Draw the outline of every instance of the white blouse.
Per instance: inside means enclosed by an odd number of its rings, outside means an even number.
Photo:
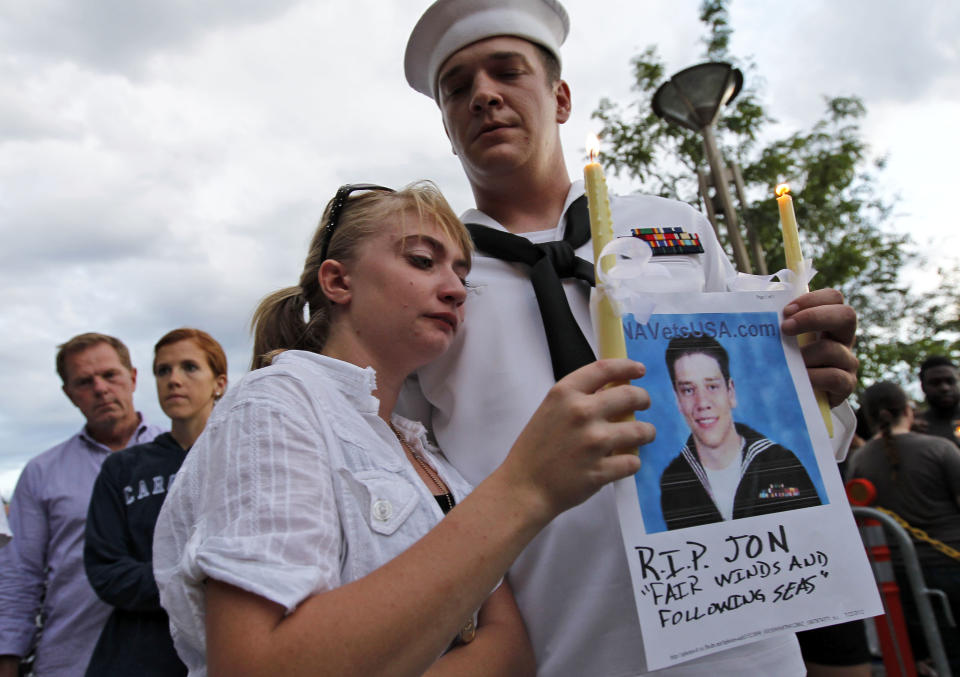
[[[211,577],[283,605],[289,614],[307,597],[356,580],[392,559],[426,534],[444,516],[439,505],[406,458],[394,434],[378,414],[374,371],[312,353],[287,350],[271,366],[250,373],[219,402],[204,431],[188,455],[165,502],[155,530],[154,567],[162,604],[169,614],[174,644],[193,675],[206,675],[204,580]],[[393,422],[413,448],[423,453],[460,502],[471,488],[427,440],[423,425],[395,416]]]

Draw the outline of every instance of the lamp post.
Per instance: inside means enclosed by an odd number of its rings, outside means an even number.
[[[724,62],[707,62],[687,68],[675,74],[658,88],[653,97],[652,106],[654,113],[667,121],[700,133],[703,138],[706,153],[727,225],[728,235],[738,269],[747,273],[753,272],[740,232],[738,219],[732,202],[724,165],[718,149],[713,129],[721,107],[734,99],[742,89],[743,77],[741,71]],[[755,256],[761,269],[765,268],[758,244],[751,238]]]

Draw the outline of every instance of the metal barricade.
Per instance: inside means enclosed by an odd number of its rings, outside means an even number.
[[[917,677],[916,664],[901,602],[900,591],[894,572],[890,549],[881,522],[873,519],[863,518],[857,520],[861,535],[881,597],[885,614],[873,619],[875,632],[884,666],[886,677]]]
[[[946,596],[942,590],[927,589],[912,540],[907,532],[891,517],[876,509],[860,506],[850,506],[857,520],[882,596],[887,615],[886,621],[878,621],[878,634],[883,634],[879,624],[885,622],[889,624],[886,629],[891,635],[905,638],[906,634],[890,557],[886,539],[891,538],[899,549],[909,585],[909,592],[914,600],[932,662],[940,677],[951,677],[951,673],[932,606],[928,597],[935,596],[941,600],[949,623],[954,623]],[[904,644],[896,643],[892,648],[895,653],[894,657],[884,656],[888,674],[897,673],[908,677],[916,674],[908,641]]]

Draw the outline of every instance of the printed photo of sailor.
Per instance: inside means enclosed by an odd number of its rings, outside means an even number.
[[[651,533],[822,505],[827,499],[794,384],[784,355],[776,312],[653,315],[646,324],[625,322],[628,355],[646,365],[647,375],[637,382],[650,392],[651,408],[637,416],[658,426],[656,440],[641,449],[642,466],[635,478],[645,530]]]

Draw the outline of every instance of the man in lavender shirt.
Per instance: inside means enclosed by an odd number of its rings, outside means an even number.
[[[113,451],[152,440],[163,430],[145,422],[132,403],[137,378],[126,346],[113,336],[85,332],[60,345],[56,363],[65,394],[86,418],[86,424],[77,434],[27,462],[12,497],[9,519],[14,539],[0,551],[0,677],[15,677],[21,657],[29,653],[37,632],[36,616],[42,613],[43,629],[37,645],[33,672],[44,677],[72,677],[83,674],[110,608],[99,600],[87,581],[82,561],[85,520],[93,485],[103,461]]]

